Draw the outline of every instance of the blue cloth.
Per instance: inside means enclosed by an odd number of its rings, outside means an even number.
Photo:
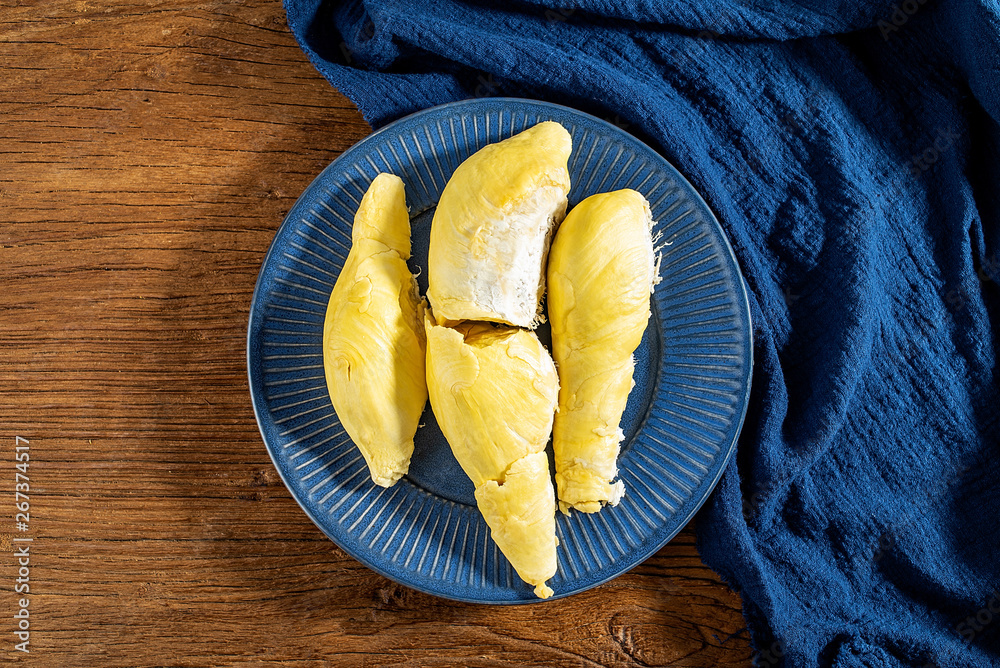
[[[661,151],[701,192],[731,239],[750,291],[756,360],[750,409],[734,460],[696,522],[702,558],[741,594],[758,666],[1000,666],[1000,395],[997,365],[1000,305],[1000,11],[997,0],[879,0],[862,4],[843,0],[677,0],[567,0],[553,8],[534,0],[369,0],[339,4],[312,0],[285,0],[289,24],[315,65],[376,127],[421,108],[475,96],[517,96],[555,101],[610,119]]]

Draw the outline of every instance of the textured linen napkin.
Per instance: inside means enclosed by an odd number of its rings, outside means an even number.
[[[1000,396],[997,363],[1000,305],[1000,8],[996,0],[798,1],[720,0],[567,0],[556,7],[531,0],[372,0],[345,2],[285,0],[289,24],[313,63],[376,127],[421,108],[476,96],[515,96],[550,100],[607,118],[655,147],[692,182],[718,216],[734,247],[750,291],[756,362],[750,407],[738,451],[697,522],[701,556],[741,594],[758,666],[1000,666]]]

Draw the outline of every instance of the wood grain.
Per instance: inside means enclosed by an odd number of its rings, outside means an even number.
[[[337,155],[371,131],[355,109],[314,71],[288,32],[280,2],[171,1],[140,3],[79,1],[0,5],[0,289],[1,491],[9,518],[0,522],[1,654],[5,659],[38,666],[221,666],[272,662],[288,666],[746,666],[752,660],[737,597],[699,562],[690,528],[641,567],[595,590],[548,604],[499,608],[453,603],[397,586],[349,558],[321,534],[290,497],[268,459],[251,412],[245,369],[245,331],[252,289],[269,242],[297,195]],[[30,655],[14,651],[13,537],[31,537]],[[15,436],[30,439],[30,530],[19,534],[13,524]]]

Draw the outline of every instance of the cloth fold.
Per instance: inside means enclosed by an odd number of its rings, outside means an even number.
[[[762,4],[749,0],[682,1],[570,0],[561,3],[440,0],[284,0],[290,26],[314,65],[377,126],[428,106],[479,96],[529,97],[565,104],[610,120],[655,147],[692,182],[715,212],[731,241],[750,290],[756,359],[750,408],[735,457],[697,521],[700,555],[742,596],[759,666],[1000,666],[1000,380],[997,369],[1000,315],[1000,7],[995,0],[881,0],[869,3],[805,0]]]

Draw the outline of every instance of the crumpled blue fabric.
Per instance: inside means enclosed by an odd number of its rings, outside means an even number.
[[[758,666],[1000,666],[1000,398],[997,364],[1000,311],[1000,6],[996,0],[881,0],[865,3],[830,0],[677,0],[565,0],[557,6],[534,0],[373,0],[355,1],[285,0],[289,25],[314,64],[376,127],[425,107],[477,96],[529,97],[560,103],[609,119],[662,152],[702,193],[731,240],[750,292],[756,361],[749,413],[734,458],[696,523],[702,558],[741,594]]]

